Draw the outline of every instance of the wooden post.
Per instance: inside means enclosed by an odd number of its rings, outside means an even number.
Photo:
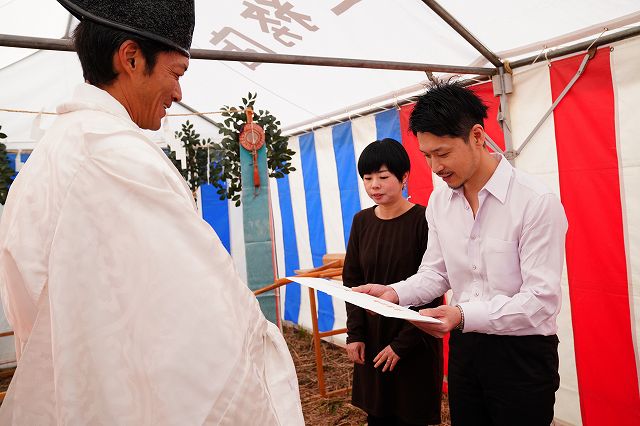
[[[322,357],[321,346],[321,340],[319,335],[318,322],[318,314],[316,308],[315,290],[312,288],[308,288],[309,292],[310,307],[312,323],[314,347],[316,358],[317,373],[319,390],[321,397],[326,397],[326,390],[324,380],[324,374]]]
[[[315,289],[309,288],[310,311],[312,323],[314,347],[316,358],[316,363],[319,393],[321,397],[325,398],[346,393],[352,388],[348,387],[327,392],[324,378],[323,359],[322,355],[321,338],[344,333],[348,330],[345,328],[323,332],[319,332],[318,323],[318,317],[315,293]],[[306,271],[296,271],[297,276],[318,277],[332,277],[342,275],[342,264],[338,259],[315,269]],[[280,278],[273,283],[260,289],[254,290],[254,294],[258,295],[278,288],[292,282],[286,278]]]

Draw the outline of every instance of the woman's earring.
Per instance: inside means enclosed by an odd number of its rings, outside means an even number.
[[[402,188],[403,190],[406,189],[407,183],[408,182],[404,181],[402,183]]]

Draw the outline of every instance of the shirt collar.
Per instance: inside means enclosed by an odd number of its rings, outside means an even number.
[[[491,156],[500,160],[499,161],[498,166],[490,178],[481,190],[481,191],[486,190],[499,200],[502,204],[505,202],[513,169],[513,166],[500,154],[496,153],[492,153]],[[454,194],[464,195],[463,187],[455,189],[449,188],[449,202]]]
[[[132,121],[125,107],[106,91],[92,85],[85,83],[78,85],[75,89],[71,100],[62,104],[57,107],[57,112],[61,114],[64,113],[82,110],[92,110],[104,112],[115,116],[122,119],[131,127],[139,129],[137,125]]]
[[[498,166],[483,188],[483,190],[485,189],[501,202],[504,204],[509,186],[513,169],[512,165],[508,161],[504,156],[496,153],[491,153],[492,156],[499,159]]]

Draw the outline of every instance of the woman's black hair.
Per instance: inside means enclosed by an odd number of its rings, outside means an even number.
[[[358,161],[358,171],[361,178],[366,174],[377,172],[385,164],[387,168],[401,183],[405,173],[409,172],[410,168],[410,160],[406,151],[400,142],[390,138],[387,138],[370,143],[362,152]]]

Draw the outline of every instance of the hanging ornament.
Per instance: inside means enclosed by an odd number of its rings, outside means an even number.
[[[241,146],[245,149],[251,152],[253,161],[253,175],[254,193],[256,196],[259,192],[261,184],[260,179],[258,163],[258,156],[257,151],[265,144],[265,132],[261,126],[253,122],[253,112],[252,108],[247,108],[246,111],[247,122],[244,126],[239,138]]]

